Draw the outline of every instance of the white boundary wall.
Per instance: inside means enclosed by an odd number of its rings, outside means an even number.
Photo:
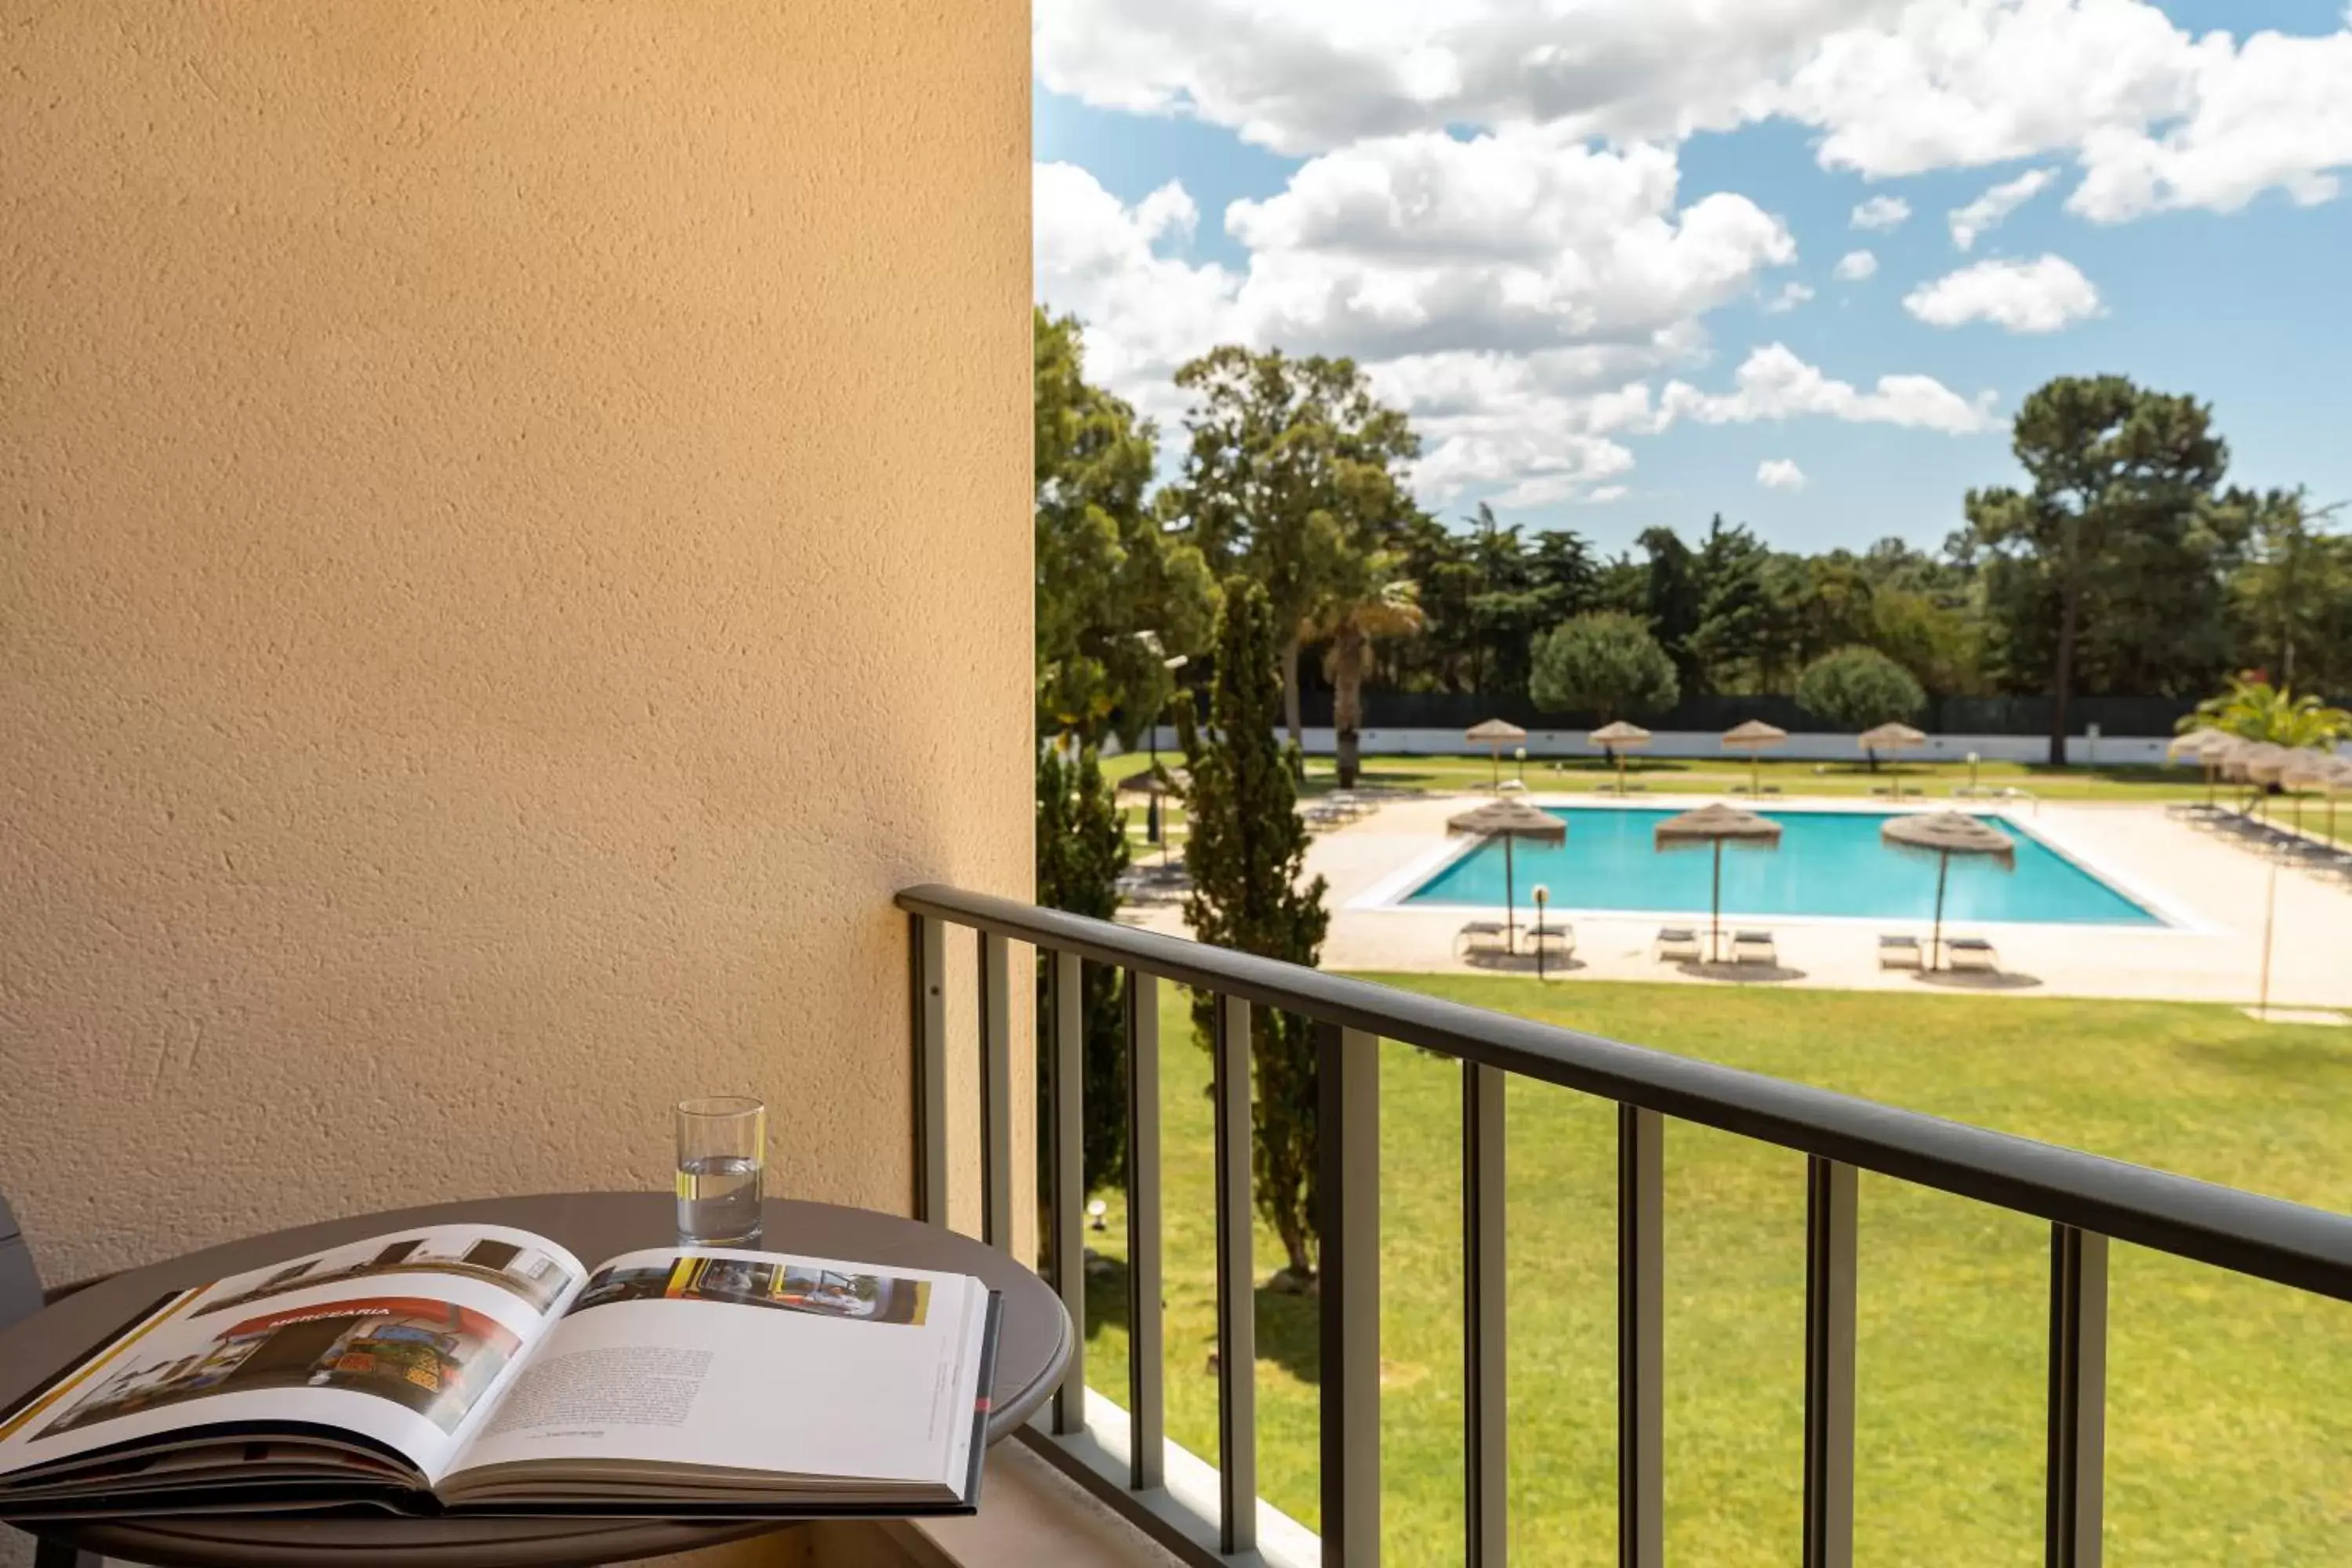
[[[1964,761],[1972,751],[1984,760],[2040,763],[2047,761],[2048,741],[2042,736],[1957,734],[1930,736],[1924,747],[1902,753],[1902,760]],[[1467,742],[1460,731],[1420,729],[1365,729],[1359,740],[1363,754],[1486,755],[1486,748]],[[2079,764],[2161,763],[2169,737],[2073,736],[2068,741],[2067,762]],[[1799,732],[1760,753],[1766,760],[1854,761],[1862,755],[1854,736],[1842,733]],[[1715,732],[1660,731],[1646,747],[1629,755],[1747,760],[1746,751],[1727,751]],[[1592,757],[1602,753],[1586,739],[1586,731],[1530,731],[1524,743],[1529,757]],[[1308,754],[1329,755],[1337,749],[1333,729],[1309,727],[1303,731],[1303,747]],[[1175,751],[1173,728],[1162,727],[1157,741],[1163,756]]]

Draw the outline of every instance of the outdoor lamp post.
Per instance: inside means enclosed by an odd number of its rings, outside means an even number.
[[[1544,956],[1544,937],[1546,933],[1546,909],[1549,900],[1548,885],[1538,884],[1532,889],[1532,897],[1536,910],[1534,944],[1538,981],[1545,977]],[[1525,756],[1523,748],[1519,755]]]
[[[1966,759],[1970,769],[1969,794],[1973,796],[1979,794],[1978,777],[1979,759],[1979,753],[1973,750],[1967,753]]]
[[[1524,784],[1524,768],[1527,756],[1527,749],[1522,745],[1515,748],[1515,759],[1517,777],[1522,785]]]

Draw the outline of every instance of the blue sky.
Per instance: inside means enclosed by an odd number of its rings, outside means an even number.
[[[2352,160],[2352,110],[2305,110],[2352,100],[2352,34],[2331,5],[2103,0],[1795,0],[1778,8],[1815,25],[1743,45],[1709,32],[1704,81],[1675,79],[1677,7],[1707,25],[1697,0],[1555,0],[1566,20],[1526,4],[1506,67],[1567,38],[1609,60],[1610,27],[1624,28],[1630,63],[1529,111],[1517,69],[1479,70],[1493,34],[1449,34],[1465,6],[1397,7],[1372,37],[1315,33],[1309,1],[1043,0],[1037,18],[1040,299],[1086,318],[1097,372],[1169,426],[1181,410],[1167,368],[1224,338],[1356,353],[1432,439],[1422,498],[1447,516],[1484,500],[1532,528],[1572,526],[1613,550],[1658,522],[1695,531],[1717,511],[1789,549],[1859,545],[1891,533],[1932,546],[1958,525],[1966,488],[2013,480],[2005,417],[2050,375],[2112,372],[2211,401],[2240,483],[2308,486],[2322,502],[2352,495],[2352,459],[2342,438],[2352,205],[2331,173]],[[1844,392],[1728,399],[1750,354],[1774,344]],[[1963,250],[1946,216],[2013,177],[2040,169],[2047,182]],[[2004,48],[2106,86],[2037,100]],[[1855,227],[1856,205],[1892,195],[1911,210],[1893,229]],[[1932,305],[1918,290],[1987,264],[1997,273]],[[1678,248],[1612,255],[1613,237],[1638,229]],[[1840,280],[1840,257],[1872,252],[1873,276]],[[1765,464],[1801,473],[1801,489],[1761,483]],[[1928,379],[1873,398],[1882,375]]]

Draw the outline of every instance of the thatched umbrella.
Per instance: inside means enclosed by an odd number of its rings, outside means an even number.
[[[2223,768],[2228,775],[2252,786],[2251,805],[2257,808],[2257,814],[2266,817],[2268,786],[2279,784],[2281,773],[2294,758],[2290,748],[2268,742],[2250,741],[2242,743],[2225,754]]]
[[[1782,835],[1782,824],[1755,813],[1721,803],[1713,803],[1660,822],[1653,831],[1655,849],[1666,850],[1711,847],[1714,856],[1708,953],[1711,962],[1718,952],[1720,931],[1720,884],[1723,848],[1727,843],[1749,849],[1777,849]]]
[[[2338,756],[2330,759],[2328,782],[2324,786],[2327,805],[2326,836],[2332,847],[2336,842],[2336,798],[2340,795],[2352,795],[2352,760]]]
[[[1759,720],[1748,720],[1733,728],[1722,737],[1721,744],[1728,749],[1748,751],[1751,763],[1751,796],[1760,795],[1760,772],[1758,753],[1763,749],[1780,744],[1788,739],[1788,731]]]
[[[1938,866],[1934,921],[1927,968],[1934,969],[1940,946],[1940,932],[1949,862],[1954,854],[1989,859],[2005,870],[2014,870],[2016,847],[2012,839],[1976,816],[1948,811],[1898,816],[1886,820],[1882,828],[1882,840],[1906,852],[1935,854]]]
[[[2233,777],[2231,769],[2236,756],[2251,743],[2238,737],[2222,732],[2209,731],[2193,753],[2208,772],[2208,805],[2213,803],[2214,780]]]
[[[2204,768],[2208,788],[2207,806],[2213,805],[2215,776],[2220,758],[2218,743],[2233,742],[2235,738],[2209,727],[2199,727],[2178,735],[2167,744],[2167,759],[2176,761],[2186,758],[2196,762]]]
[[[2329,840],[2333,842],[2333,787],[2336,782],[2339,763],[2335,757],[2313,749],[2300,749],[2293,752],[2278,773],[2278,783],[2292,794],[2294,827],[2296,835],[2301,836],[2301,792],[2311,789],[2329,791]]]
[[[1501,839],[1505,846],[1507,947],[1515,952],[1515,895],[1513,849],[1516,839],[1525,838],[1542,843],[1563,844],[1567,836],[1566,822],[1516,797],[1507,797],[1451,817],[1446,824],[1449,833]]]
[[[1629,722],[1617,721],[1591,732],[1589,737],[1591,742],[1602,747],[1615,764],[1618,773],[1621,796],[1626,792],[1622,750],[1648,744],[1652,738],[1651,732]]]
[[[1876,770],[1879,752],[1897,752],[1925,746],[1927,738],[1921,731],[1899,722],[1889,722],[1865,731],[1858,737],[1858,743],[1864,751],[1873,772]]]
[[[1499,758],[1501,749],[1507,744],[1516,744],[1527,739],[1527,731],[1501,719],[1490,719],[1472,727],[1465,731],[1465,740],[1473,744],[1481,743],[1489,744],[1493,763],[1495,786],[1499,789]]]

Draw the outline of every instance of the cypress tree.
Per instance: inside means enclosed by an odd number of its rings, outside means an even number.
[[[1107,921],[1115,917],[1118,902],[1118,879],[1129,857],[1123,818],[1091,747],[1066,766],[1050,746],[1038,762],[1036,815],[1037,899],[1040,905]],[[1092,963],[1082,966],[1081,992],[1084,1026],[1082,1070],[1083,1180],[1086,1192],[1123,1182],[1125,1173],[1126,1100],[1123,981],[1120,970]],[[1039,1127],[1050,1126],[1050,1029],[1040,1030]],[[1040,963],[1038,1017],[1049,1021],[1053,1003],[1050,963]],[[1040,1139],[1041,1168],[1049,1147]]]
[[[1238,575],[1227,584],[1215,633],[1216,671],[1210,693],[1210,734],[1203,738],[1192,721],[1189,701],[1179,700],[1178,723],[1192,777],[1186,861],[1193,887],[1184,909],[1194,936],[1205,943],[1312,966],[1328,926],[1322,878],[1301,886],[1308,834],[1297,814],[1293,768],[1276,735],[1283,718],[1278,635],[1265,589]],[[1316,1144],[1317,1073],[1311,1026],[1295,1016],[1252,1009],[1254,1196],[1257,1209],[1283,1243],[1290,1280],[1302,1285],[1313,1278],[1317,1261]],[[1206,1049],[1213,1043],[1213,999],[1197,993],[1192,1003],[1196,1040]]]

